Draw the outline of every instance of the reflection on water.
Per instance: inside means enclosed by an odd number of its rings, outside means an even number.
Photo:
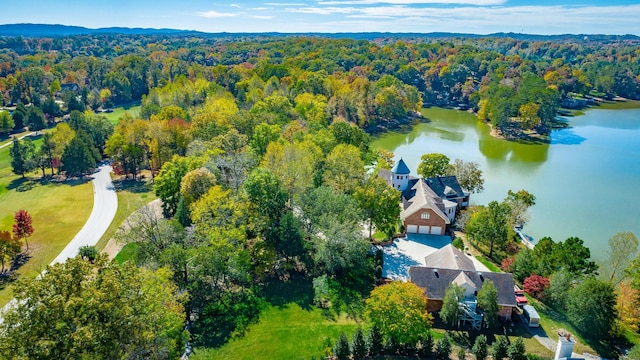
[[[537,197],[537,204],[532,208],[531,218],[524,231],[537,239],[547,235],[559,241],[572,236],[583,238],[595,256],[604,252],[609,238],[618,231],[632,231],[640,236],[640,223],[635,220],[636,204],[640,203],[640,160],[640,109],[610,110],[588,110],[585,115],[567,119],[569,127],[551,132],[551,144],[541,143],[532,144],[504,141],[490,136],[488,126],[469,113],[453,110],[430,108],[423,111],[429,121],[415,126],[404,132],[393,132],[378,136],[372,147],[380,147],[393,151],[398,159],[402,157],[415,175],[422,154],[435,152],[442,153],[453,159],[458,158],[479,163],[485,178],[485,192],[472,196],[472,202],[483,204],[504,198],[509,190],[527,189]]]

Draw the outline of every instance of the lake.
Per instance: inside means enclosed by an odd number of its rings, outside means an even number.
[[[620,110],[590,109],[582,115],[565,119],[571,127],[552,131],[550,144],[526,144],[497,139],[489,135],[489,127],[470,113],[451,109],[432,108],[422,111],[428,121],[409,128],[405,131],[389,132],[374,139],[373,148],[381,147],[394,152],[396,160],[402,157],[415,175],[422,154],[437,152],[442,153],[453,159],[458,158],[479,163],[485,180],[485,191],[471,196],[471,203],[486,204],[493,200],[502,201],[510,190],[524,189],[536,195],[536,205],[530,209],[530,219],[523,231],[537,239],[548,235],[556,241],[562,241],[571,236],[580,237],[591,250],[593,258],[601,258],[608,247],[608,239],[617,232],[630,231],[640,236],[640,131],[640,109],[624,109]]]

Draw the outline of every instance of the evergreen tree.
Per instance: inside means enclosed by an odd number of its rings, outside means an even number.
[[[499,323],[498,314],[499,308],[497,302],[497,290],[495,286],[491,280],[486,279],[483,284],[477,295],[477,302],[479,307],[483,309],[484,313],[484,319],[485,323],[488,328],[492,328],[496,327]]]
[[[436,359],[439,360],[449,360],[450,356],[452,350],[451,343],[448,336],[445,335],[445,336],[440,339],[436,342],[435,355]]]
[[[343,332],[338,339],[334,347],[333,352],[337,360],[349,360],[351,353],[349,347],[349,343],[347,338],[345,334]]]
[[[367,343],[369,350],[370,355],[373,356],[377,355],[381,353],[383,349],[383,342],[382,335],[379,328],[374,324],[369,330],[367,337]]]
[[[480,335],[476,337],[474,344],[472,348],[472,352],[477,360],[485,360],[488,355],[487,340],[486,336],[484,335]]]
[[[47,124],[46,119],[43,112],[38,107],[32,106],[29,110],[27,117],[27,124],[30,131],[38,131],[46,128]]]
[[[428,358],[432,357],[433,353],[433,351],[434,341],[430,331],[426,335],[421,338],[419,342],[419,346],[417,348],[417,355],[420,357],[424,358]]]
[[[19,103],[16,108],[17,109],[12,112],[12,117],[14,121],[14,129],[19,132],[20,131],[24,128],[26,124],[25,125],[28,110],[26,108],[23,103]]]
[[[507,350],[507,354],[510,360],[526,360],[527,358],[525,345],[523,340],[522,337],[518,337],[515,342],[509,345],[509,346]]]
[[[362,359],[366,358],[368,352],[367,345],[365,341],[362,329],[358,328],[355,333],[353,337],[352,346],[352,352],[354,360]]]
[[[508,353],[507,354],[509,344],[508,343],[508,339],[504,336],[497,336],[495,341],[491,349],[491,354],[494,360],[502,360],[503,358],[507,357]]]
[[[21,175],[23,179],[26,173],[32,171],[36,168],[35,155],[35,148],[30,139],[24,140],[18,140],[14,138],[12,147],[10,152],[12,171],[17,175]]]
[[[83,143],[79,136],[75,136],[70,142],[65,149],[62,158],[63,168],[67,175],[68,176],[73,176],[84,175],[89,169],[95,168],[96,164],[95,160],[91,151],[87,145]]]

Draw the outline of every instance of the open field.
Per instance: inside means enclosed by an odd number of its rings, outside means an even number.
[[[35,277],[49,264],[77,233],[82,227],[90,215],[93,204],[93,189],[89,179],[60,182],[41,180],[39,171],[36,175],[30,174],[24,179],[11,173],[9,146],[0,150],[0,229],[11,231],[14,213],[21,209],[25,209],[31,214],[35,231],[32,236],[28,239],[31,259],[17,271],[22,276]],[[0,284],[0,306],[9,301],[12,297],[10,286],[5,287]]]
[[[114,107],[113,112],[109,113],[104,112],[99,114],[105,116],[108,120],[114,124],[117,124],[120,119],[125,113],[129,113],[133,118],[139,116],[141,105],[140,107],[139,102],[134,103],[115,108]]]

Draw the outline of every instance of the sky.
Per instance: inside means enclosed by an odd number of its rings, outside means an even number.
[[[640,34],[640,0],[389,0],[233,0],[228,2],[196,0],[21,0],[4,2],[0,16],[0,23],[36,23],[74,25],[92,28],[119,26],[126,27],[164,28],[213,32],[449,32],[484,34],[499,32],[511,32],[533,34]]]

